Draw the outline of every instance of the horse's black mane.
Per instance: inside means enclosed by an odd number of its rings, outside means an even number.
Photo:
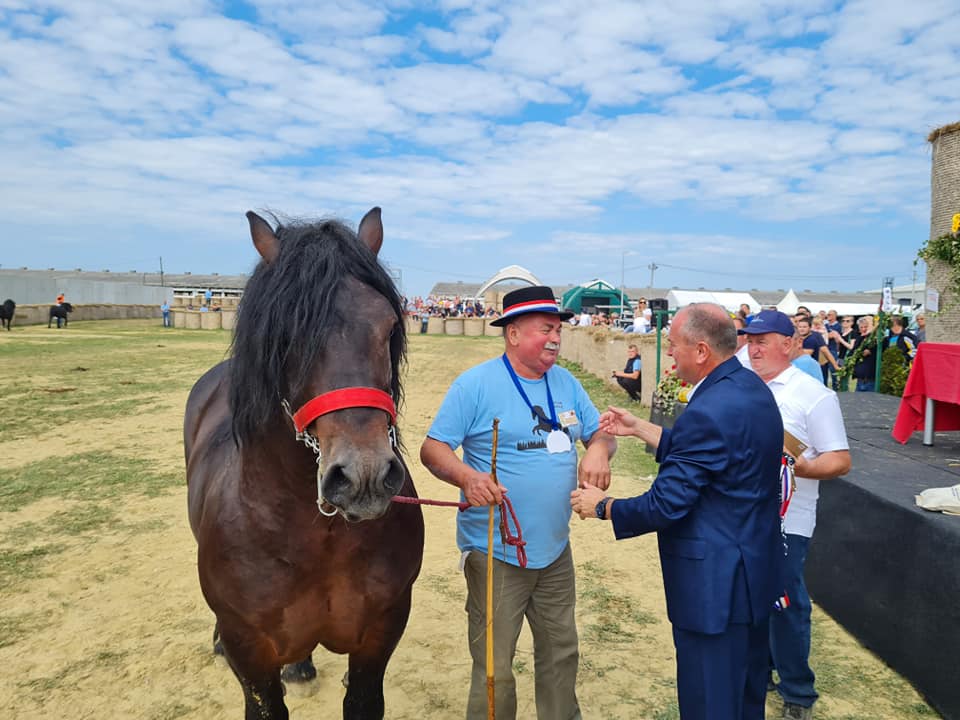
[[[239,444],[252,439],[263,428],[276,421],[291,422],[282,417],[281,399],[296,396],[308,381],[317,354],[340,327],[351,320],[336,310],[335,301],[338,288],[349,277],[354,277],[384,296],[389,302],[397,319],[397,327],[392,336],[390,350],[392,370],[391,393],[398,408],[402,400],[400,367],[405,358],[406,346],[402,300],[392,281],[375,256],[357,237],[355,232],[338,220],[324,219],[317,221],[291,220],[285,226],[273,215],[281,248],[274,263],[260,262],[247,284],[240,305],[231,348],[230,395],[234,438]]]

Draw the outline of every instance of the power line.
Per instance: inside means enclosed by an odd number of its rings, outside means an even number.
[[[636,270],[645,268],[651,270],[651,288],[652,284],[653,270],[660,268],[667,268],[689,272],[707,274],[719,276],[744,277],[756,278],[759,274],[755,272],[742,272],[720,271],[713,269],[704,269],[661,263],[653,263],[645,266],[640,265],[626,268],[626,270]],[[873,279],[887,274],[875,273],[867,273],[858,275],[826,275],[822,274],[810,275],[775,275],[774,277],[802,280],[850,280]],[[897,277],[904,277],[906,276],[893,274]]]
[[[457,277],[482,282],[488,278],[488,276],[482,276],[467,274],[450,272],[445,269],[440,270],[392,262],[388,263],[394,267],[428,273],[436,275]]]

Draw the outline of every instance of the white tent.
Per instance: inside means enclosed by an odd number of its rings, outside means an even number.
[[[761,305],[750,294],[745,292],[693,290],[683,290],[675,289],[669,291],[667,295],[668,306],[672,311],[693,303],[702,302],[709,302],[718,304],[732,312],[739,310],[741,304],[746,304],[750,306],[752,312],[760,311]]]
[[[791,287],[783,298],[776,305],[777,310],[791,315],[795,313],[800,304],[799,299]]]
[[[777,304],[777,309],[787,314],[793,315],[800,305],[807,307],[814,316],[821,311],[837,310],[838,316],[850,315],[858,316],[875,314],[878,310],[879,298],[862,302],[808,301],[801,301],[791,288]]]

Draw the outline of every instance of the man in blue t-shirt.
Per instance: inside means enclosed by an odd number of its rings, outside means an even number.
[[[562,326],[573,314],[559,311],[551,288],[538,285],[514,291],[504,297],[504,313],[490,324],[504,328],[504,354],[465,371],[453,382],[421,446],[421,461],[437,477],[460,488],[462,499],[472,506],[457,517],[457,540],[466,581],[469,642],[473,663],[466,718],[486,719],[485,616],[488,506],[500,503],[506,491],[523,529],[527,562],[524,568],[517,553],[496,532],[493,549],[496,598],[493,625],[496,716],[501,720],[516,718],[516,693],[512,665],[516,641],[526,616],[534,641],[537,718],[581,718],[575,690],[579,654],[576,628],[574,568],[569,544],[570,494],[580,483],[609,487],[609,460],[616,448],[616,440],[598,430],[599,415],[579,382],[564,368],[556,367]],[[494,418],[499,420],[497,452],[497,484],[490,472]],[[578,466],[575,444],[578,439],[587,449]],[[462,446],[463,460],[454,453]]]
[[[840,368],[835,358],[830,352],[825,341],[820,332],[811,332],[812,322],[808,317],[798,315],[796,317],[796,329],[802,341],[802,352],[812,357],[820,365],[829,364],[835,371]],[[821,371],[821,382],[826,383],[826,379]]]
[[[802,341],[802,346],[804,353],[812,356],[814,360],[819,362],[820,356],[820,349],[826,347],[826,343],[820,333],[811,333],[811,322],[809,318],[797,316],[796,321],[796,329]]]

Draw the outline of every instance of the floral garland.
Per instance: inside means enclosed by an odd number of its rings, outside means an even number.
[[[688,399],[688,384],[679,378],[676,372],[675,363],[669,370],[665,370],[654,392],[653,405],[668,415],[674,413],[677,404],[685,404]]]
[[[950,267],[951,290],[956,299],[960,299],[960,212],[952,217],[951,231],[933,240],[928,240],[918,252],[917,258],[923,260],[928,263],[932,260],[938,260]]]
[[[858,345],[854,351],[844,359],[843,365],[836,373],[839,378],[848,378],[852,376],[855,366],[861,362],[865,351],[870,350],[876,351],[876,348],[880,347],[881,339],[881,334],[885,331],[886,321],[886,314],[881,311],[878,315],[874,317],[875,322],[874,329],[868,339]]]

